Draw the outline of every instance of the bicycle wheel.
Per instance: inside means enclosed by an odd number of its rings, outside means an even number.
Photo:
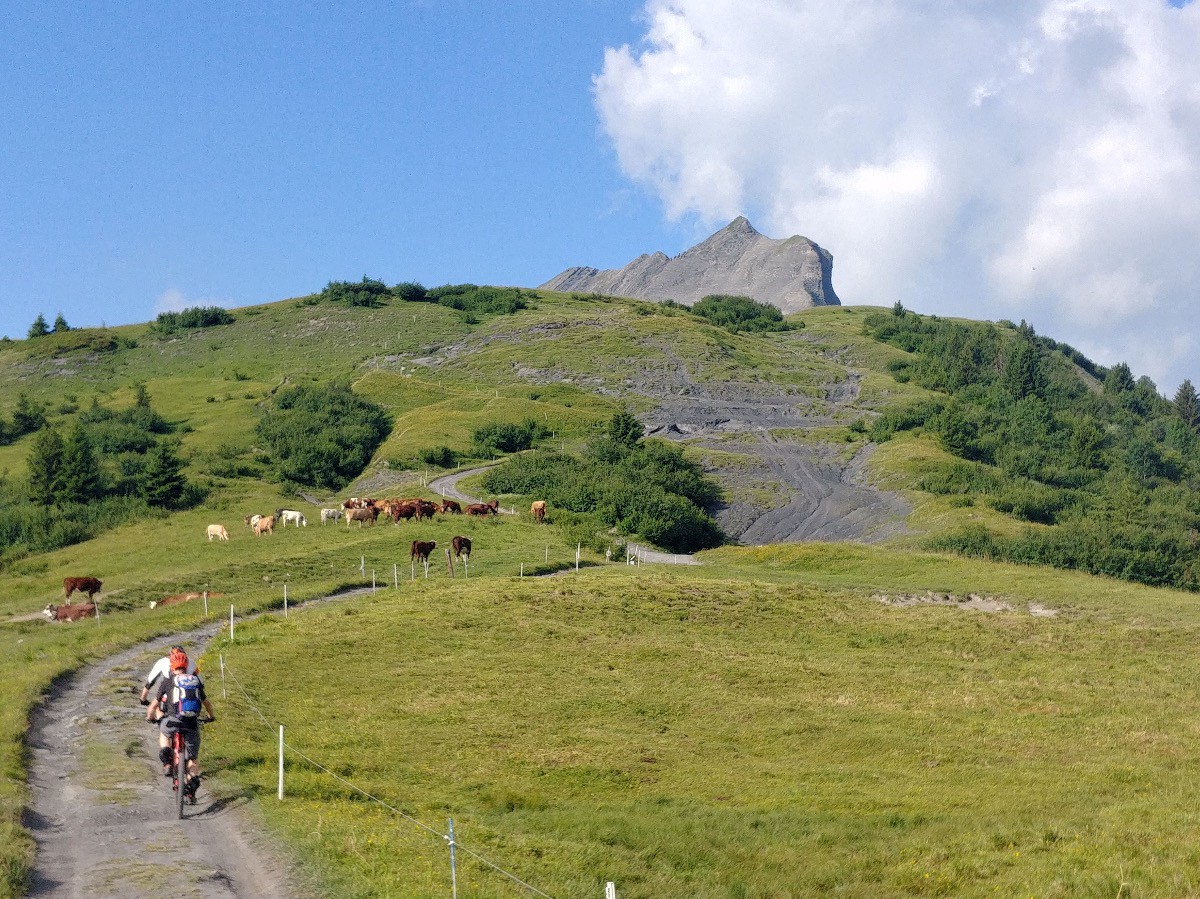
[[[183,819],[184,798],[187,779],[186,753],[181,736],[176,735],[177,746],[175,751],[176,761],[175,779],[176,807],[178,818]]]

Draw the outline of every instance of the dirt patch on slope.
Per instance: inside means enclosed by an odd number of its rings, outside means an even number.
[[[906,608],[921,605],[934,605],[953,606],[960,609],[994,613],[1017,611],[1017,606],[1003,598],[972,593],[964,595],[958,595],[928,591],[922,594],[875,594],[872,599],[886,605]],[[1037,617],[1054,617],[1058,615],[1058,610],[1035,603],[1028,603],[1026,610],[1028,614]]]
[[[862,374],[847,366],[843,350],[813,347],[805,353],[841,367],[846,376],[803,386],[778,384],[739,369],[737,380],[710,378],[712,369],[702,362],[681,357],[669,341],[630,333],[630,339],[653,348],[654,362],[642,361],[610,372],[586,374],[535,365],[531,359],[514,366],[514,375],[531,384],[571,383],[611,398],[636,397],[653,402],[651,411],[640,416],[647,434],[714,451],[708,471],[725,489],[726,503],[711,511],[724,532],[738,542],[749,545],[814,540],[878,542],[907,531],[905,521],[911,510],[905,499],[869,485],[865,472],[874,447],[869,446],[848,458],[844,447],[805,439],[810,430],[838,425],[865,413],[858,405]],[[432,368],[453,364],[479,347],[475,335],[432,356],[410,361]],[[486,337],[490,341],[516,342],[551,331],[571,332],[562,324]],[[781,335],[783,340],[812,346],[814,338],[801,331]],[[435,488],[446,483],[440,479],[429,485]]]

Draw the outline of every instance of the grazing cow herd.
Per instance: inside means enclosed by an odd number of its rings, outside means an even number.
[[[453,499],[444,499],[440,504],[421,498],[393,499],[375,499],[367,497],[353,497],[343,502],[340,509],[324,508],[320,511],[321,525],[344,518],[348,529],[355,520],[361,528],[365,521],[373,525],[381,515],[388,516],[396,526],[403,520],[432,520],[435,514],[464,514],[474,517],[496,516],[499,512],[499,501],[494,499],[486,503],[471,503],[464,507]],[[64,602],[58,605],[49,603],[42,612],[50,621],[74,621],[99,615],[94,596],[102,590],[102,582],[93,576],[63,578]],[[297,510],[277,509],[273,515],[252,514],[244,517],[244,523],[255,536],[273,535],[276,525],[284,529],[290,523],[298,528],[308,526],[305,516]],[[459,535],[452,538],[450,555],[466,564],[472,552],[471,538]],[[410,559],[428,565],[430,555],[437,545],[434,541],[412,540]],[[205,534],[208,541],[229,542],[229,534],[224,525],[214,523],[207,526]],[[546,501],[535,501],[529,510],[533,520],[540,523],[546,520]],[[70,597],[77,592],[86,594],[89,602],[69,604]],[[182,595],[151,604],[151,608],[185,600]],[[199,594],[187,594],[187,599]]]

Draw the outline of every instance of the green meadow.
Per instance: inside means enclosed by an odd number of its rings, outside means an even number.
[[[624,566],[577,546],[554,525],[536,526],[526,515],[369,527],[319,524],[319,510],[367,485],[375,495],[431,495],[421,453],[444,445],[470,459],[472,432],[488,424],[536,419],[569,451],[604,428],[628,386],[686,360],[694,381],[782,384],[833,420],[801,438],[858,451],[867,441],[854,420],[930,398],[932,392],[887,372],[908,353],[862,334],[867,309],[814,309],[794,318],[804,330],[768,335],[728,334],[675,309],[607,298],[541,294],[520,314],[471,318],[432,303],[399,303],[371,309],[332,307],[301,298],[234,311],[235,323],[162,338],[143,325],[83,331],[0,345],[0,414],[10,415],[20,392],[45,406],[50,423],[65,431],[90,404],[128,408],[140,383],[177,432],[187,476],[208,491],[199,506],[126,523],[82,543],[11,559],[0,575],[0,897],[26,890],[34,846],[20,819],[27,802],[25,736],[29,715],[56,679],[124,646],[184,631],[204,619],[202,600],[150,610],[150,601],[207,590],[212,620],[239,615],[234,640],[222,632],[204,658],[212,687],[220,652],[250,695],[230,684],[205,741],[208,773],[257,796],[253,813],[328,896],[447,896],[446,821],[455,820],[460,896],[534,896],[501,870],[552,896],[600,896],[611,879],[621,897],[1178,896],[1200,892],[1194,765],[1200,616],[1195,595],[1042,567],[1008,565],[922,551],[927,537],[977,523],[1007,534],[1029,526],[983,503],[921,491],[920,483],[955,460],[930,432],[907,430],[877,447],[867,476],[911,501],[910,531],[886,547],[834,544],[726,547],[701,554],[702,566]],[[336,495],[301,497],[271,481],[253,430],[264,404],[285,385],[339,382],[386,408],[394,426],[361,479]],[[61,596],[63,576],[86,574],[102,578],[101,620],[51,626],[36,614]],[[241,518],[281,507],[303,508],[310,524],[255,539]],[[0,480],[12,490],[24,480],[32,436],[0,446]],[[338,777],[289,752],[285,801],[275,800],[277,724],[294,747]],[[460,532],[475,541],[470,567],[450,577],[442,550]],[[438,542],[428,573],[409,564],[409,543],[417,537]],[[855,371],[858,395],[837,409],[825,397]],[[878,599],[934,593],[953,597],[948,603],[885,604]],[[734,467],[740,444],[733,438],[704,454]],[[954,600],[975,594],[1003,606],[984,612]],[[206,542],[206,524],[226,525],[230,542]],[[375,582],[376,592],[309,602]],[[529,497],[501,496],[501,504],[527,510]]]

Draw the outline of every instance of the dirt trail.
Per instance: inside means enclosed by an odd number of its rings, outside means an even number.
[[[33,714],[29,736],[32,806],[24,821],[38,843],[31,897],[158,897],[165,895],[219,899],[230,897],[293,897],[305,894],[290,877],[287,866],[256,832],[244,809],[250,799],[217,777],[205,778],[195,806],[185,806],[185,819],[177,820],[169,780],[163,777],[157,759],[156,729],[147,724],[137,695],[146,673],[172,640],[161,637],[94,664],[53,687],[50,699]],[[190,649],[204,645],[220,627],[215,625],[173,638]],[[220,681],[209,675],[205,680],[221,727]]]

